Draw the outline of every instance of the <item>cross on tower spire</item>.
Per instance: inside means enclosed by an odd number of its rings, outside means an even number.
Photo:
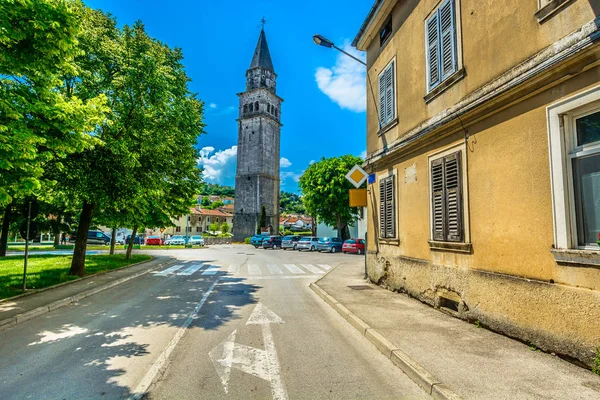
[[[265,16],[263,16],[260,22],[261,22],[261,30],[264,30],[264,27],[267,22],[267,20],[263,17]]]

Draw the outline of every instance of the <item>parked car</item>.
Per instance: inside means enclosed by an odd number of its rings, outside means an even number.
[[[163,245],[164,243],[160,236],[148,236],[145,241],[146,245]]]
[[[102,232],[103,231],[89,230],[87,237],[87,244],[92,245],[109,245],[111,242],[111,238],[107,235]],[[68,241],[74,243],[76,240],[76,233],[73,233]]]
[[[301,237],[299,236],[286,236],[282,238],[282,243],[281,247],[284,251],[285,250],[289,248],[296,250],[297,244]]]
[[[263,240],[262,245],[263,249],[272,248],[272,249],[281,248],[282,244],[282,240],[281,236],[272,235],[267,237]]]
[[[262,235],[255,235],[251,237],[251,239],[250,243],[256,248],[257,248],[260,246],[262,246],[262,243],[265,238],[268,238],[268,236]]]
[[[323,237],[318,241],[317,248],[318,252],[325,251],[334,253],[337,251],[342,251],[343,243],[342,238],[333,237]]]
[[[201,237],[203,236],[198,236],[192,236],[188,239],[187,244],[192,245],[199,245],[204,246],[205,244],[204,238]]]
[[[176,235],[171,238],[166,240],[164,243],[166,245],[185,245],[186,241],[184,236],[178,235]]]
[[[296,249],[301,251],[304,250],[315,251],[317,247],[319,239],[320,238],[316,237],[309,236],[307,237],[303,237],[299,240],[297,244]]]
[[[134,246],[135,245],[144,244],[144,239],[136,235],[133,241]],[[131,235],[127,235],[127,236],[125,239],[125,244],[127,245],[131,239]]]
[[[364,254],[365,250],[365,240],[363,239],[356,239],[352,238],[354,239],[349,239],[344,242],[342,249],[343,254],[349,253]]]

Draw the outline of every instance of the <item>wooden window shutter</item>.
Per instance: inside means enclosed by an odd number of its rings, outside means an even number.
[[[394,105],[395,101],[394,96],[394,62],[392,62],[388,68],[385,73],[386,99],[385,123],[391,122],[394,117]]]
[[[386,100],[386,96],[385,77],[386,74],[385,71],[379,76],[379,113],[380,127],[385,125]]]
[[[462,219],[463,221],[462,210],[461,187],[461,153],[460,151],[444,157],[444,172],[445,200],[446,216],[447,236],[446,240],[460,242],[463,238]]]
[[[426,22],[426,52],[427,72],[428,88],[432,89],[440,83],[440,79],[439,60],[440,56],[439,51],[439,39],[440,35],[439,28],[439,18],[437,10]]]
[[[456,71],[456,53],[454,3],[454,0],[446,0],[439,9],[440,30],[441,40],[440,39],[441,48],[440,52],[441,58],[441,79],[444,80]]]
[[[395,221],[394,198],[394,181],[393,176],[391,176],[385,180],[385,195],[386,199],[385,210],[385,223],[386,227],[385,232],[387,238],[395,238]]]
[[[444,159],[440,158],[431,162],[432,200],[432,227],[433,239],[437,241],[444,241],[446,236],[445,221],[444,180]]]
[[[385,203],[386,198],[385,193],[385,181],[381,180],[379,183],[380,205],[380,225],[379,236],[382,237],[386,237],[386,228],[385,219],[386,221],[385,214],[386,210]]]

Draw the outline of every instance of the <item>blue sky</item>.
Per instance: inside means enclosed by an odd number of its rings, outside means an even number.
[[[245,89],[245,73],[250,64],[260,31],[260,21],[263,16],[268,20],[265,30],[275,70],[278,75],[278,95],[284,98],[281,113],[283,127],[281,133],[281,189],[288,191],[298,192],[297,180],[311,161],[346,154],[363,156],[366,147],[365,70],[363,66],[334,50],[315,45],[312,40],[312,34],[321,34],[333,41],[340,47],[349,46],[372,5],[372,0],[308,0],[297,2],[271,0],[231,1],[204,1],[182,0],[169,2],[154,0],[85,0],[86,4],[113,14],[120,25],[130,24],[139,19],[143,21],[149,34],[173,47],[182,47],[187,74],[192,78],[191,88],[205,104],[206,135],[201,136],[198,145],[202,155],[199,163],[205,167],[205,181],[234,185],[237,136],[238,93]]]

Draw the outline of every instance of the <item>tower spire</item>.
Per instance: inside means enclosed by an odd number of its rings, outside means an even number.
[[[257,68],[261,68],[269,71],[274,72],[274,70],[265,34],[263,25],[255,51],[251,62],[250,69]]]

